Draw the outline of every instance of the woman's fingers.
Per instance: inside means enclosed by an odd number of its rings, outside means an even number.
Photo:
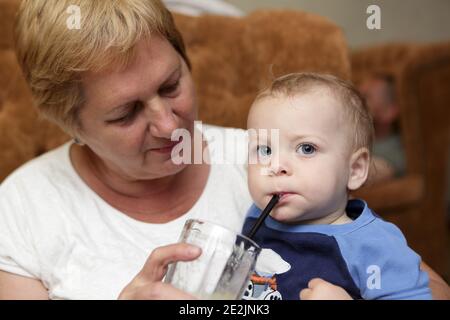
[[[308,288],[304,288],[306,289],[301,290],[299,296],[301,300],[308,300],[310,299],[312,294],[312,290]]]
[[[182,291],[175,288],[169,284],[161,282],[166,273],[169,264],[178,261],[188,261],[196,259],[201,253],[201,249],[192,245],[182,243],[178,243],[158,248],[154,250],[147,260],[144,266],[137,276],[123,289],[119,296],[119,299],[159,299],[185,299],[194,299],[194,297]]]
[[[313,289],[321,285],[330,285],[330,283],[320,278],[314,278],[308,282],[308,288]]]
[[[308,282],[308,288],[301,290],[299,296],[301,300],[309,300],[314,298],[315,288],[316,288],[320,285],[328,283],[327,282],[319,278],[314,278]]]
[[[201,253],[201,249],[195,246],[184,243],[178,243],[157,248],[151,253],[139,275],[141,277],[143,277],[145,282],[154,282],[161,281],[165,275],[167,270],[168,265],[173,262],[180,261],[188,261],[196,259]]]
[[[161,282],[148,283],[141,283],[141,285],[136,285],[132,283],[129,287],[124,290],[119,297],[119,300],[193,300],[197,298],[184,292],[168,284]]]
[[[308,288],[302,290],[299,295],[301,300],[352,300],[351,296],[342,288],[324,280],[319,278],[315,278],[310,280],[308,284]]]
[[[191,295],[168,284],[161,282],[157,282],[152,288],[152,292],[148,292],[149,296],[147,299],[156,300],[192,300],[196,299],[195,297]]]

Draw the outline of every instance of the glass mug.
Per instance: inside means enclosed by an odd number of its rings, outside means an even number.
[[[200,299],[209,300],[233,300],[240,299],[248,284],[249,279],[254,269],[256,261],[261,249],[255,242],[244,236],[219,225],[205,221],[188,219],[185,224],[179,241],[197,246],[202,249],[202,254],[194,261],[179,261],[170,265],[164,281]]]

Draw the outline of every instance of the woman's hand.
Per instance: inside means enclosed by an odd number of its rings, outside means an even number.
[[[318,278],[311,280],[308,284],[308,288],[303,289],[300,293],[300,299],[305,300],[348,300],[352,299],[344,289]],[[448,285],[436,272],[423,262],[422,261],[420,266],[422,270],[428,273],[430,281],[430,287],[432,294],[434,300],[450,300],[450,288]]]
[[[171,245],[165,246],[154,249],[142,269],[130,283],[123,289],[118,298],[121,300],[170,300],[183,299],[191,300],[196,298],[182,291],[177,289],[170,285],[162,282],[162,280],[166,273],[169,264],[178,261],[190,261],[196,259],[201,253],[201,249],[197,247],[183,243],[179,243]]]
[[[342,288],[334,285],[326,281],[319,278],[315,278],[308,282],[308,287],[302,290],[299,295],[301,300],[352,300],[351,296]]]
[[[427,272],[429,277],[429,285],[432,292],[433,301],[434,300],[450,300],[450,288],[444,279],[442,278],[432,269],[426,264],[422,261],[420,266],[421,270]]]

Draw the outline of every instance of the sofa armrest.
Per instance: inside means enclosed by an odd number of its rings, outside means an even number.
[[[409,175],[364,187],[352,193],[352,197],[360,198],[366,201],[371,209],[377,212],[382,213],[396,209],[405,208],[418,205],[423,198],[424,192],[424,181],[420,174],[410,174]]]

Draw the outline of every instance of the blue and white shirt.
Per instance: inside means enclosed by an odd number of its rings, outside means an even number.
[[[355,299],[431,299],[431,292],[428,285],[429,281],[427,273],[420,270],[420,257],[408,246],[402,233],[396,226],[383,220],[372,212],[363,200],[350,200],[347,205],[346,212],[353,222],[340,225],[289,225],[281,223],[268,216],[256,234],[254,239],[263,249],[258,260],[255,272],[244,295],[244,299],[299,299],[299,292],[306,287],[312,278],[320,278],[343,288]],[[248,211],[242,233],[247,234],[262,211],[253,204]]]

